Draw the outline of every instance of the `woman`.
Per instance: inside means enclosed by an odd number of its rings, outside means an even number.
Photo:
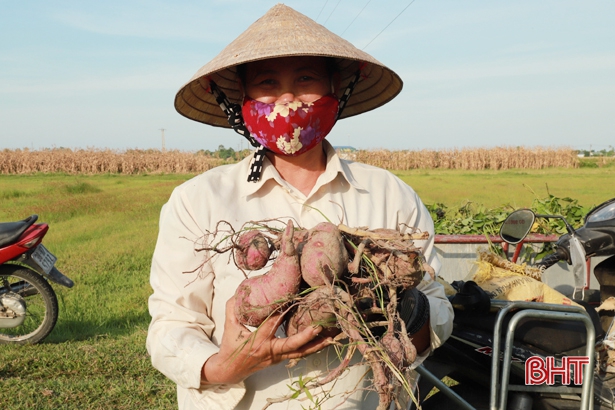
[[[277,4],[194,76],[176,95],[176,109],[186,117],[215,126],[230,126],[260,147],[254,157],[233,165],[215,168],[177,187],[161,213],[159,237],[152,264],[151,282],[154,292],[149,301],[152,318],[147,343],[154,365],[177,384],[180,409],[234,409],[262,408],[271,398],[275,403],[269,408],[376,408],[378,395],[369,392],[370,383],[360,357],[355,357],[354,366],[334,383],[327,384],[310,395],[302,394],[289,401],[281,400],[300,387],[301,380],[322,375],[335,366],[337,358],[328,338],[317,337],[321,328],[310,328],[289,338],[279,329],[280,315],[265,322],[249,345],[245,343],[250,330],[238,323],[232,311],[234,291],[245,276],[225,257],[208,258],[198,250],[205,235],[213,233],[221,220],[239,229],[245,222],[276,218],[291,218],[307,229],[324,220],[324,216],[354,226],[396,228],[409,225],[433,234],[433,222],[414,190],[385,170],[341,160],[325,138],[337,119],[358,114],[385,104],[401,90],[401,79],[390,69],[306,17],[285,6]],[[420,355],[417,364],[450,335],[453,313],[440,285],[427,276],[418,288],[413,314],[408,317],[408,325]],[[428,263],[437,271],[439,265],[431,239],[421,244]],[[306,358],[289,370],[285,366],[287,359]]]

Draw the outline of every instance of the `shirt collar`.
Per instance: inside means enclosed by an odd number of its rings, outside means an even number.
[[[321,187],[332,182],[339,174],[353,187],[358,190],[365,190],[354,177],[346,161],[340,158],[331,144],[327,140],[323,140],[323,145],[326,156],[326,170],[319,178],[316,184],[316,189],[312,192],[316,192]],[[273,180],[284,187],[285,182],[272,164],[268,158],[264,158],[263,167],[260,180],[256,182],[247,182],[247,180],[241,181],[244,186],[244,196],[250,196],[255,194],[271,180]],[[247,174],[252,157],[244,159],[244,166]]]
[[[326,171],[320,177],[317,184],[321,186],[333,181],[339,174],[353,187],[358,190],[365,190],[354,177],[348,165],[347,161],[341,159],[331,144],[325,139],[323,143],[327,160]]]

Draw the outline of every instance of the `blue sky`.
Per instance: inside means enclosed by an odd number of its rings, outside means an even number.
[[[522,0],[511,2],[481,1],[415,0],[398,18],[394,19],[411,1],[379,0],[292,0],[285,3],[366,51],[397,72],[404,81],[404,90],[394,101],[372,112],[340,121],[327,138],[335,145],[349,145],[365,149],[431,149],[502,146],[568,146],[580,149],[608,149],[615,144],[615,1]],[[174,94],[196,71],[278,1],[247,0],[173,1],[108,0],[104,1],[30,1],[0,0],[0,148],[161,148],[161,128],[165,129],[166,148],[192,151],[217,148],[220,144],[238,149],[248,144],[230,130],[206,126],[181,117],[173,108]]]

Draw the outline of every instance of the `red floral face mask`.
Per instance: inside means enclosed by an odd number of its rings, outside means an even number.
[[[275,153],[288,156],[297,156],[311,149],[323,140],[332,128],[336,121],[339,103],[338,98],[333,94],[328,94],[312,102],[307,103],[298,101],[279,104],[275,103],[264,103],[245,96],[243,103],[242,112],[244,122],[251,135],[261,144]]]

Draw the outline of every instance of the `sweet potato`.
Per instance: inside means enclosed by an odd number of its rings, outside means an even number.
[[[304,280],[310,287],[316,287],[327,284],[331,284],[337,278],[342,277],[347,268],[349,258],[339,229],[333,223],[325,222],[317,225],[313,228],[309,230],[307,239],[300,250],[301,272]]]
[[[407,251],[406,253],[396,250],[375,249],[370,257],[373,263],[383,272],[385,277],[390,276],[395,277],[398,283],[403,289],[414,288],[421,282],[425,272],[425,268],[421,262],[418,252],[414,251]]]
[[[334,304],[331,297],[331,290],[327,287],[321,287],[316,289],[303,298],[287,319],[285,324],[285,328],[287,336],[295,335],[310,326],[322,326],[323,330],[319,335],[325,337],[331,336],[332,337],[338,334],[341,330],[337,327],[337,323]]]
[[[271,249],[266,237],[259,230],[248,230],[241,234],[238,238],[234,252],[236,264],[240,269],[249,270],[257,270],[263,268],[267,263],[271,254]]]
[[[404,365],[404,361],[405,357],[403,346],[400,340],[391,333],[387,333],[381,338],[380,343],[384,351],[386,352],[392,363],[396,368],[400,368]]]
[[[253,326],[258,326],[269,316],[277,310],[281,309],[298,293],[301,281],[299,258],[293,243],[293,224],[290,220],[281,239],[280,251],[270,270],[267,274],[246,279],[240,284],[236,292],[235,314],[241,324]]]

